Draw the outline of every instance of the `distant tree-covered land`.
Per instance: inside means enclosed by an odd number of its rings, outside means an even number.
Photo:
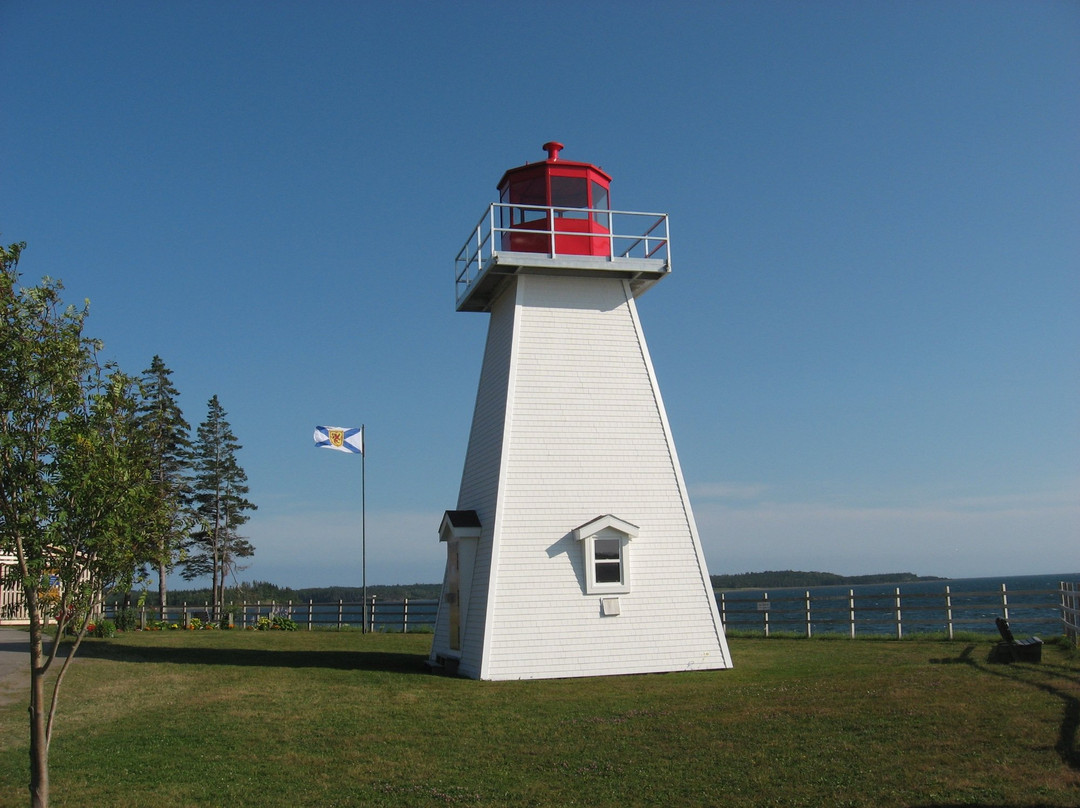
[[[824,572],[783,570],[710,576],[715,590],[744,589],[770,589],[843,585],[907,583],[918,581],[945,580],[934,576],[921,576],[908,572],[847,576]],[[296,589],[262,581],[253,581],[226,588],[225,603],[306,603],[361,602],[363,598],[363,587],[338,586]],[[415,583],[406,585],[368,585],[368,595],[381,600],[399,601],[405,599],[438,600],[441,590],[441,583]],[[169,604],[176,606],[183,604],[200,605],[213,602],[213,592],[208,588],[199,589],[173,590],[169,592]],[[157,592],[146,591],[141,602],[147,607],[160,605]],[[118,601],[121,596],[115,595],[111,601]]]
[[[906,583],[922,581],[945,580],[934,576],[921,576],[908,572],[847,576],[824,572],[784,570],[710,576],[714,589],[722,590],[747,588],[754,589],[848,585]]]
[[[295,589],[261,581],[254,581],[227,588],[224,599],[226,603],[304,603],[311,601],[317,603],[348,602],[362,602],[364,588],[340,586]],[[437,600],[441,591],[441,584],[417,584],[404,585],[371,585],[367,587],[369,597],[373,596],[380,600],[426,599]],[[199,605],[212,602],[213,594],[209,588],[170,591],[168,596],[170,605],[177,606],[182,604]],[[159,606],[157,592],[147,591],[142,602],[147,606]]]

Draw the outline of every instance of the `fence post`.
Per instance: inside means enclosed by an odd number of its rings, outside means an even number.
[[[896,631],[897,639],[902,639],[902,628],[901,605],[901,591],[899,587],[896,587],[895,592],[895,609]]]
[[[408,633],[408,599],[406,596],[403,600],[402,611],[403,611],[402,622],[402,629],[403,633]]]
[[[766,591],[763,595],[763,600],[765,604],[765,608],[763,609],[764,619],[764,635],[768,639],[770,630],[769,621],[768,594]]]
[[[375,620],[376,597],[373,593],[370,597],[369,607],[370,607],[367,613],[369,616],[368,626],[365,628],[365,632],[374,632]]]
[[[312,618],[313,606],[312,601],[310,598],[308,603],[307,618],[307,630],[310,631],[312,630]]]
[[[1003,617],[1007,622],[1009,619],[1007,594],[1006,587],[1006,583],[1001,583],[1001,591],[1002,609]]]
[[[809,590],[805,590],[805,606],[806,628],[806,635],[808,639],[812,636],[811,605],[811,594]]]
[[[727,625],[726,612],[726,601],[725,594],[721,592],[720,597],[720,615],[721,623],[726,630]]]
[[[950,641],[954,639],[954,631],[951,596],[951,589],[949,585],[946,585],[945,590],[946,609],[947,629],[947,634]]]
[[[849,622],[850,638],[854,639],[856,635],[855,603],[853,589],[849,589]]]
[[[337,629],[340,631],[342,627],[343,607],[343,602],[340,598],[338,602],[337,623]]]
[[[1078,614],[1077,609],[1080,605],[1080,583],[1074,581],[1069,586],[1069,609],[1070,607],[1069,615],[1071,619],[1069,623],[1069,635],[1072,639],[1072,645],[1080,645],[1080,614]]]
[[[1074,646],[1080,645],[1080,613],[1078,609],[1080,605],[1080,583],[1060,581],[1059,585],[1064,633]]]
[[[1059,591],[1061,607],[1061,614],[1064,632],[1067,638],[1071,640],[1072,636],[1070,629],[1070,623],[1067,610],[1068,606],[1067,601],[1066,582],[1062,581],[1059,584]]]

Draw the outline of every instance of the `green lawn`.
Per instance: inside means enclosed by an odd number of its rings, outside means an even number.
[[[431,635],[235,631],[231,632],[135,632],[110,640],[92,640],[66,682],[51,757],[53,806],[321,806],[914,806],[919,805],[1074,806],[1080,804],[1080,657],[1062,646],[1048,646],[1041,665],[987,663],[992,641],[732,639],[736,668],[729,671],[508,683],[475,682],[427,674],[423,665]],[[27,804],[26,700],[0,707],[0,806]]]

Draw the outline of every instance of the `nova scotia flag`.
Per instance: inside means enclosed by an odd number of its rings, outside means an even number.
[[[350,453],[364,453],[362,428],[351,428],[316,426],[314,434],[314,440],[317,447],[333,449]]]

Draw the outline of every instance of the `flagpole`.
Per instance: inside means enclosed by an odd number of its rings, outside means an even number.
[[[365,440],[365,426],[361,424],[361,442],[362,450],[361,454],[362,474],[361,488],[362,510],[362,580],[364,604],[363,609],[363,624],[362,633],[367,633],[369,626],[369,606],[366,577],[366,454],[367,448]]]

